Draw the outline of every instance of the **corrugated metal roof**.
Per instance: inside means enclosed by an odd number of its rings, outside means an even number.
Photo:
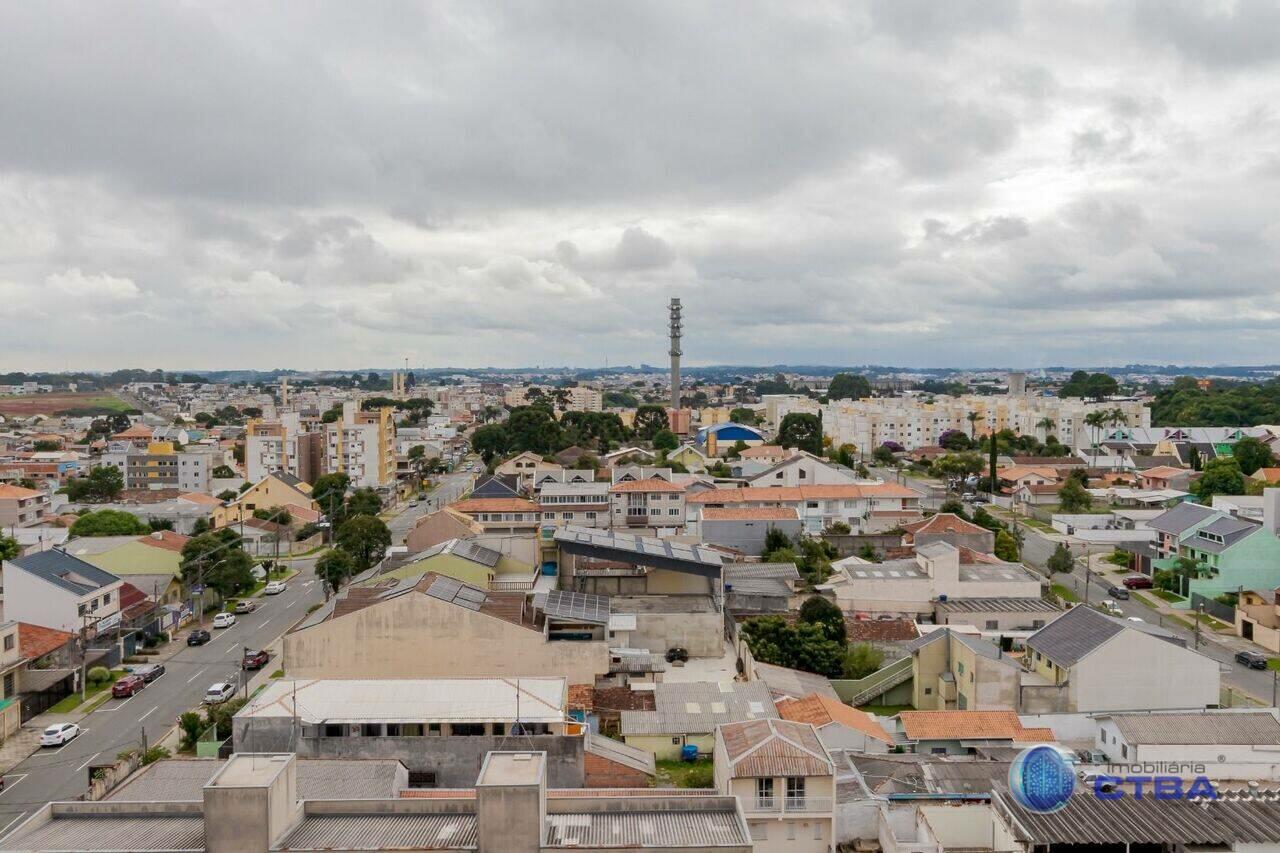
[[[297,829],[289,835],[277,850],[312,850],[471,849],[477,846],[477,824],[475,815],[469,814],[400,814],[308,815]]]
[[[298,794],[301,799],[381,799],[394,797],[398,794],[397,776],[402,764],[396,759],[343,760],[336,759],[296,759]],[[120,802],[154,802],[203,801],[203,786],[225,762],[214,759],[166,759],[146,766],[103,799]]]
[[[1241,712],[1220,712],[1207,711],[1200,713],[1113,714],[1109,716],[1129,744],[1165,744],[1188,745],[1212,744],[1253,745],[1280,745],[1280,724],[1271,711]]]
[[[4,850],[35,850],[44,853],[73,853],[77,851],[203,851],[205,847],[203,817],[199,814],[177,816],[77,816],[57,817],[29,832],[18,831],[4,840]]]
[[[582,813],[561,813],[547,816],[547,846],[583,849],[625,847],[685,847],[752,846],[744,825],[735,810],[720,810]]]
[[[735,682],[720,684],[701,682],[683,683],[662,681],[655,686],[655,711],[622,711],[621,716],[621,730],[624,735],[710,733],[718,724],[779,716],[767,686],[761,681],[747,683]]]
[[[960,613],[977,612],[1025,612],[1058,613],[1062,611],[1057,606],[1041,598],[993,597],[985,598],[966,598],[958,599],[950,598],[946,601],[939,601],[935,605],[939,611]]]
[[[723,572],[725,581],[740,581],[747,578],[763,578],[789,580],[799,580],[800,576],[798,568],[795,563],[781,562],[772,563],[737,563],[725,564]]]
[[[585,745],[586,751],[601,758],[652,775],[656,772],[655,758],[653,754],[602,735],[588,733]]]
[[[244,717],[287,717],[296,716],[304,723],[335,722],[359,723],[369,721],[390,722],[515,721],[552,723],[564,720],[567,689],[565,678],[543,677],[539,678],[406,679],[278,680],[270,683],[238,713]]]

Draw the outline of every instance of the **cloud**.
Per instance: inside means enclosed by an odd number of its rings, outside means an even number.
[[[676,258],[675,252],[663,239],[649,233],[639,226],[631,226],[624,231],[615,250],[615,261],[619,268],[629,270],[644,270],[669,266]]]

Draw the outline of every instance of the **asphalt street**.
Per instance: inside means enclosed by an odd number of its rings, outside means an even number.
[[[305,614],[309,605],[324,600],[323,590],[313,574],[314,559],[291,564],[300,570],[282,594],[257,598],[259,606],[253,613],[238,615],[236,625],[213,632],[210,614],[204,625],[215,636],[204,646],[184,647],[165,664],[166,673],[130,699],[109,699],[79,723],[84,733],[61,748],[43,748],[5,775],[5,786],[0,795],[0,834],[48,801],[70,799],[86,791],[90,764],[110,763],[118,753],[141,745],[144,730],[149,744],[162,737],[182,713],[199,705],[208,687],[218,681],[238,682],[243,649],[267,647]],[[185,642],[186,630],[179,633],[178,642]],[[268,664],[268,670],[276,668],[274,660]]]
[[[434,487],[419,501],[417,506],[402,505],[402,511],[388,520],[387,524],[392,534],[393,545],[403,544],[408,532],[419,518],[451,502],[455,501],[470,488],[474,473],[461,471],[439,476]]]

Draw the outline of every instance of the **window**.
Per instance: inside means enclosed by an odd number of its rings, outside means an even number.
[[[506,732],[505,723],[497,722],[492,724],[492,730],[491,734],[495,736],[503,736]]]
[[[789,802],[803,801],[805,798],[805,777],[788,777],[786,780],[786,797]]]
[[[774,795],[774,779],[771,777],[756,779],[756,803],[758,808],[772,808]]]
[[[823,826],[822,821],[815,821],[813,825],[813,840],[817,840],[820,841],[824,839]]]
[[[382,735],[383,725],[378,723],[366,723],[360,725],[360,732],[363,737],[378,737]]]
[[[408,788],[432,788],[436,786],[436,774],[431,771],[408,771]]]
[[[456,723],[451,726],[451,734],[455,736],[482,736],[486,733],[484,724],[472,724]]]
[[[428,736],[439,736],[442,732],[440,723],[430,723],[428,726]]]
[[[957,671],[959,675],[963,676],[965,672],[965,669],[963,661],[957,661]]]
[[[681,738],[677,737],[672,737],[672,743],[678,745],[681,743]]]
[[[401,724],[389,723],[385,725],[385,736],[390,737],[398,737],[402,735],[402,728]]]
[[[420,723],[408,723],[404,724],[400,724],[400,736],[405,737],[419,737],[423,735],[424,725]]]
[[[762,822],[754,822],[749,824],[750,833],[752,841],[764,841],[768,840],[767,824]]]
[[[4,650],[8,651],[13,649],[15,645],[15,634],[9,634],[4,637]]]
[[[986,620],[985,625],[987,630],[997,630],[999,626],[998,624],[998,620]]]
[[[924,687],[924,695],[931,695],[932,693],[932,688],[928,687]]]
[[[111,594],[106,592],[103,596],[102,601],[104,605],[110,602],[111,598]]]
[[[785,821],[786,833],[786,838],[789,840],[796,840],[796,823],[793,821]]]
[[[945,747],[932,747],[930,751],[933,754],[946,754],[947,751]]]
[[[1121,753],[1123,758],[1128,758],[1127,744],[1121,744]]]
[[[807,475],[806,471],[801,468],[798,472],[799,479],[805,479]]]
[[[325,724],[322,728],[321,737],[332,737],[336,738],[345,736],[346,732],[346,728],[344,724]]]

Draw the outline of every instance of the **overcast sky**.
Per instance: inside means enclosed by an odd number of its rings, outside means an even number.
[[[1261,2],[1013,2],[1009,0],[872,0],[862,3],[483,3],[39,3],[0,5],[0,369],[299,367],[543,365],[666,362],[665,301],[676,294],[686,303],[687,363],[871,363],[934,366],[1261,362],[1280,361],[1280,3]]]

